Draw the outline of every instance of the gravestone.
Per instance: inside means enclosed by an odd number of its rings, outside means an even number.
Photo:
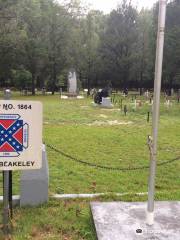
[[[138,103],[139,107],[142,107],[142,103],[140,99]]]
[[[74,96],[78,95],[77,94],[77,80],[76,73],[74,69],[72,69],[69,71],[68,78],[68,94]]]
[[[46,95],[46,88],[44,86],[42,89],[42,95]]]
[[[84,96],[79,95],[78,94],[77,99],[84,99]]]
[[[105,89],[99,89],[97,93],[95,94],[94,99],[94,103],[98,104],[102,104],[102,98],[108,98],[109,97],[109,93],[108,88],[103,88]],[[104,102],[105,104],[106,100],[104,100]]]
[[[145,97],[148,98],[149,98],[149,94],[150,96],[148,89],[145,93]]]
[[[63,92],[62,88],[60,88],[59,91],[60,97],[61,97]]]
[[[137,100],[135,98],[134,104],[134,108],[136,111],[137,105]]]
[[[47,155],[45,147],[45,145],[43,145],[42,150],[42,167],[41,169],[33,170],[24,170],[22,173],[20,181],[20,206],[24,206],[28,205],[31,206],[35,206],[44,203],[48,201],[48,194],[49,176],[49,172]]]
[[[68,96],[62,95],[61,94],[61,99],[68,99]]]
[[[97,94],[97,90],[98,89],[95,88],[91,89],[90,94],[92,97],[93,99],[96,94]],[[84,93],[85,91],[88,97],[88,89],[84,89]]]
[[[104,107],[108,108],[112,108],[113,106],[111,102],[111,98],[109,97],[102,97],[102,99],[101,106]]]
[[[10,89],[5,89],[4,92],[4,99],[11,99],[12,94]]]
[[[174,90],[175,89],[171,88],[171,96],[175,95],[174,94]]]
[[[26,88],[24,89],[23,90],[23,95],[26,96],[28,95],[28,89]]]
[[[168,99],[166,99],[165,104],[167,108],[169,108],[171,103],[170,104],[170,100]]]

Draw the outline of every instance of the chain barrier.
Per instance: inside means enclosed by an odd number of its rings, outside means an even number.
[[[130,171],[143,170],[151,168],[149,166],[133,167],[122,168],[116,167],[110,167],[97,164],[88,162],[81,160],[78,159],[69,155],[69,154],[62,152],[64,151],[59,150],[53,146],[49,144],[46,144],[46,146],[55,152],[60,154],[65,157],[77,163],[80,163],[88,166],[97,168],[105,170],[116,171]],[[165,161],[161,163],[158,163],[157,166],[163,166],[174,162],[180,160],[180,156],[179,156],[175,158],[170,160]]]

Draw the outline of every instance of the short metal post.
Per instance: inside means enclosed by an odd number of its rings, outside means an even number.
[[[126,117],[127,114],[127,105],[124,105],[124,113]]]
[[[147,122],[149,122],[150,118],[150,112],[148,110],[147,117]]]
[[[123,107],[123,100],[121,99],[120,105],[121,107],[121,111]]]

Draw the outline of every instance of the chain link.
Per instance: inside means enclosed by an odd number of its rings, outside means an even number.
[[[110,167],[97,164],[88,162],[81,160],[78,159],[69,155],[49,144],[46,144],[46,146],[55,152],[60,154],[65,157],[72,160],[73,161],[77,163],[80,163],[88,166],[97,168],[105,170],[116,171],[131,171],[142,170],[149,169],[149,166],[133,167],[122,168],[114,167]],[[180,160],[180,156],[179,156],[175,158],[167,161],[161,162],[163,163],[158,163],[157,166],[163,166],[174,162]]]

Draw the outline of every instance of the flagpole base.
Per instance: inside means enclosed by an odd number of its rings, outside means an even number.
[[[154,212],[151,212],[147,211],[146,214],[146,224],[150,226],[152,226],[154,223]]]

